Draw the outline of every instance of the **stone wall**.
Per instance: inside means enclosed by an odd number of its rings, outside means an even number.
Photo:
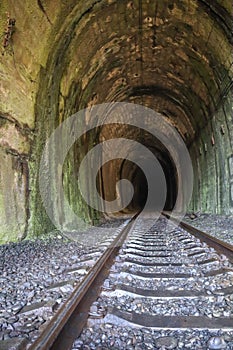
[[[233,102],[231,93],[225,97],[223,104],[208,123],[201,131],[197,138],[190,148],[190,154],[192,159],[194,172],[194,186],[192,202],[191,201],[190,210],[199,211],[210,213],[227,214],[233,214],[233,127],[232,110]]]

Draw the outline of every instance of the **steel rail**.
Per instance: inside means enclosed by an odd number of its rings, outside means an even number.
[[[138,213],[123,229],[98,260],[96,263],[88,273],[84,279],[75,289],[67,300],[57,312],[53,318],[48,322],[47,326],[36,340],[35,342],[31,344],[28,350],[66,350],[71,349],[75,340],[80,334],[87,320],[91,304],[96,300],[99,295],[104,279],[106,278],[117,254],[138,215]]]
[[[177,223],[179,223],[179,226],[190,233],[201,241],[206,243],[210,246],[212,247],[219,253],[226,255],[231,263],[233,263],[233,245],[230,244],[212,236],[211,235],[196,228],[188,224],[183,221],[179,222],[176,218],[172,217],[171,217],[170,213],[166,212],[163,212],[163,215],[167,218],[172,222]]]

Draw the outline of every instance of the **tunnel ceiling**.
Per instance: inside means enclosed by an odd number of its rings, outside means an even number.
[[[81,18],[77,18],[77,24],[69,34],[64,34],[71,36],[64,60],[65,64],[60,87],[63,100],[61,104],[65,104],[76,107],[111,101],[130,101],[147,106],[163,114],[178,130],[187,143],[191,142],[200,128],[202,128],[213,114],[222,98],[227,94],[226,90],[230,88],[232,72],[231,37],[231,19],[229,2],[187,1],[142,1],[100,1],[91,7]]]
[[[59,114],[59,122],[81,108],[98,103],[113,101],[127,101],[142,104],[159,112],[177,128],[185,141],[189,144],[212,116],[230,89],[232,80],[232,5],[230,0],[220,0],[216,1],[204,0],[175,1],[169,0],[148,1],[144,0],[127,1],[101,0],[78,1],[68,0],[55,1],[50,0],[20,1],[16,3],[10,0],[4,0],[1,9],[1,27],[3,32],[6,21],[4,11],[8,11],[12,17],[16,18],[16,29],[12,39],[12,46],[6,53],[3,49],[0,59],[2,99],[0,103],[0,112],[16,119],[21,126],[35,127],[36,121],[47,105],[47,119],[53,113]],[[15,77],[15,86],[9,79],[9,74]]]

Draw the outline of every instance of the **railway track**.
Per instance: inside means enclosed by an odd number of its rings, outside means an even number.
[[[86,238],[88,234],[89,239],[84,246],[78,240],[78,242],[64,238],[57,233],[50,234],[48,238],[40,239],[31,242],[27,241],[16,244],[12,244],[1,247],[1,258],[0,263],[1,267],[0,308],[0,350],[18,349],[25,349],[38,338],[39,335],[47,325],[50,319],[54,317],[57,312],[67,300],[72,292],[82,281],[104,252],[127,224],[128,220],[121,220],[112,220],[98,227],[91,227],[85,234]]]
[[[100,249],[96,251],[97,256],[100,256],[95,263],[90,269],[87,274],[74,290],[67,300],[57,312],[50,322],[47,322],[44,330],[35,342],[27,347],[31,350],[36,349],[44,350],[51,349],[62,349],[62,350],[71,348],[76,335],[80,333],[87,319],[89,308],[98,295],[105,278],[109,274],[109,269],[113,262],[120,248],[123,243],[132,224],[132,220],[126,220],[124,224],[120,226],[116,233],[114,234],[115,238],[109,240],[107,247],[105,242],[105,249],[101,256]]]
[[[167,218],[163,217],[154,224],[152,219],[140,218],[126,226],[89,272],[83,281],[47,326],[43,333],[29,348],[30,350],[67,349],[177,349],[233,349],[233,246],[223,244],[218,240],[205,236],[202,232],[186,226],[176,227],[168,223]]]

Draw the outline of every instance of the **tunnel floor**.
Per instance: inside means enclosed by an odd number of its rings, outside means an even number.
[[[70,295],[73,290],[75,284],[85,277],[89,267],[85,261],[90,258],[96,259],[95,247],[92,245],[85,247],[61,235],[57,230],[40,238],[31,241],[27,240],[17,243],[10,243],[0,246],[1,266],[2,271],[0,300],[1,304],[0,315],[4,320],[0,327],[0,349],[8,341],[12,346],[11,342],[20,343],[21,337],[30,340],[35,339],[38,335],[39,330],[41,331],[46,320],[58,309],[60,304]],[[192,213],[185,216],[184,220],[216,237],[233,244],[233,236],[232,231],[233,223],[233,219],[228,216],[202,214],[200,213],[194,214]],[[103,222],[100,226],[108,229],[111,235],[114,235],[119,227],[126,219],[128,215],[123,216]],[[42,310],[39,314],[33,315],[36,309]],[[102,237],[103,241],[108,240],[108,235]],[[100,227],[95,227],[93,233],[94,235]],[[96,244],[100,246],[100,240]],[[189,330],[185,337],[189,335]],[[166,333],[167,332],[163,332],[163,337]],[[14,340],[10,339],[14,336]]]
[[[211,235],[228,243],[233,244],[233,220],[232,215],[224,216],[225,215],[203,214],[199,213],[195,214],[191,213],[193,214],[188,214],[184,217],[183,221],[184,221],[193,226],[205,232],[211,232]]]

